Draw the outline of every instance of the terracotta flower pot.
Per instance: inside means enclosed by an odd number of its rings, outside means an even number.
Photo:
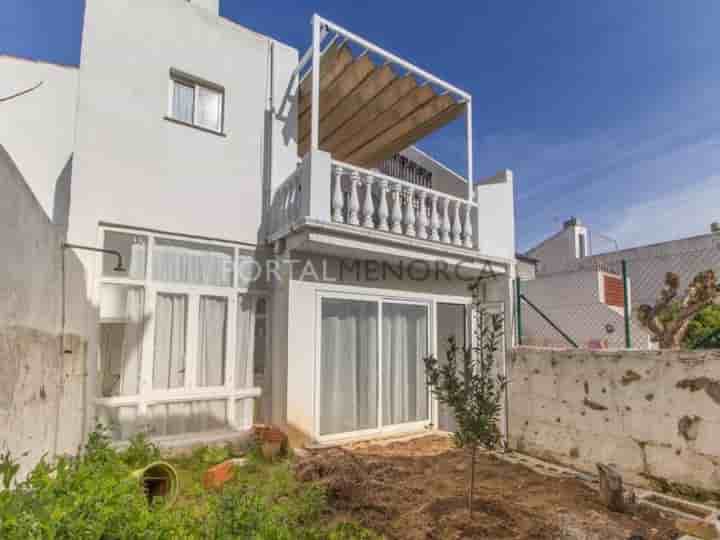
[[[273,461],[287,449],[287,436],[278,428],[270,426],[266,427],[264,426],[256,428],[256,438],[260,447],[263,457],[269,461]]]

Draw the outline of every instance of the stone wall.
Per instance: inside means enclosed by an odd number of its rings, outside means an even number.
[[[13,456],[20,459],[22,476],[45,454],[51,457],[58,453],[74,451],[82,440],[85,410],[84,394],[85,370],[84,340],[78,336],[61,337],[64,290],[84,291],[84,284],[76,277],[63,279],[63,256],[66,268],[78,266],[71,253],[62,253],[63,229],[52,223],[7,152],[0,144],[0,276],[0,452],[10,451]],[[74,294],[77,298],[84,299],[85,295]]]
[[[658,478],[710,490],[720,490],[720,351],[592,351],[576,349],[544,349],[521,347],[513,351],[510,364],[510,440],[514,448],[539,457],[555,460],[578,469],[595,472],[596,462],[615,463],[631,482],[643,484],[650,478]]]

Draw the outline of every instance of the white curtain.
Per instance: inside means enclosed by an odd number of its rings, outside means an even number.
[[[157,281],[172,282],[219,286],[232,286],[233,280],[233,253],[220,248],[214,249],[210,246],[197,246],[175,242],[162,243],[159,239],[153,251],[153,279]]]
[[[237,329],[236,334],[237,338],[235,364],[235,385],[237,389],[249,387],[248,372],[248,365],[251,353],[250,346],[252,312],[254,301],[253,297],[245,295],[238,298],[238,305],[236,327]]]
[[[428,395],[423,360],[427,356],[428,346],[428,328],[427,307],[415,305],[383,303],[383,425],[391,425],[428,419]]]
[[[142,279],[145,277],[146,259],[146,243],[143,237],[134,237],[131,247],[130,260],[128,271],[128,277],[135,279]]]
[[[155,324],[153,378],[153,389],[164,389],[175,388],[184,386],[185,375],[187,300],[187,296],[183,295],[159,293],[157,297],[155,315]]]
[[[174,80],[173,89],[172,113],[174,118],[185,122],[192,123],[193,121],[194,95],[194,87],[186,85]]]
[[[144,289],[137,287],[122,288],[126,298],[126,321],[100,324],[101,342],[100,353],[101,357],[102,391],[102,396],[135,395],[139,390],[140,367],[142,355],[142,341],[144,330],[143,318],[144,314]]]
[[[378,304],[373,302],[326,299],[322,301],[322,312],[320,394],[321,398],[320,417],[320,430],[322,435],[349,432],[377,427],[377,387],[378,383],[377,366],[378,359],[377,326]]]
[[[225,382],[227,321],[227,299],[207,296],[201,296],[199,304],[198,350],[197,363],[197,385],[201,387],[210,386],[222,386]]]

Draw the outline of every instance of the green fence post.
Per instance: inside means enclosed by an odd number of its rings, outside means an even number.
[[[629,280],[628,275],[627,260],[623,259],[622,262],[622,275],[623,283],[624,305],[625,343],[627,349],[632,349],[631,324],[631,312],[629,302]]]
[[[518,345],[522,345],[522,309],[521,290],[520,286],[521,282],[519,275],[515,279],[516,301],[516,315],[517,337],[517,341]]]

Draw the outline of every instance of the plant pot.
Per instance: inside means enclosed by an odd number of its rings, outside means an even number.
[[[269,461],[273,461],[280,455],[282,448],[282,441],[263,441],[261,445],[261,451],[264,458]]]
[[[277,428],[269,426],[258,426],[255,431],[257,441],[263,456],[266,460],[273,461],[283,453],[287,448],[287,435]]]
[[[163,506],[168,507],[172,505],[177,498],[179,490],[179,484],[177,472],[169,463],[161,461],[150,463],[145,467],[132,472],[132,477],[136,478],[143,488],[148,500],[148,504],[152,504],[155,499],[158,498],[163,500]]]

